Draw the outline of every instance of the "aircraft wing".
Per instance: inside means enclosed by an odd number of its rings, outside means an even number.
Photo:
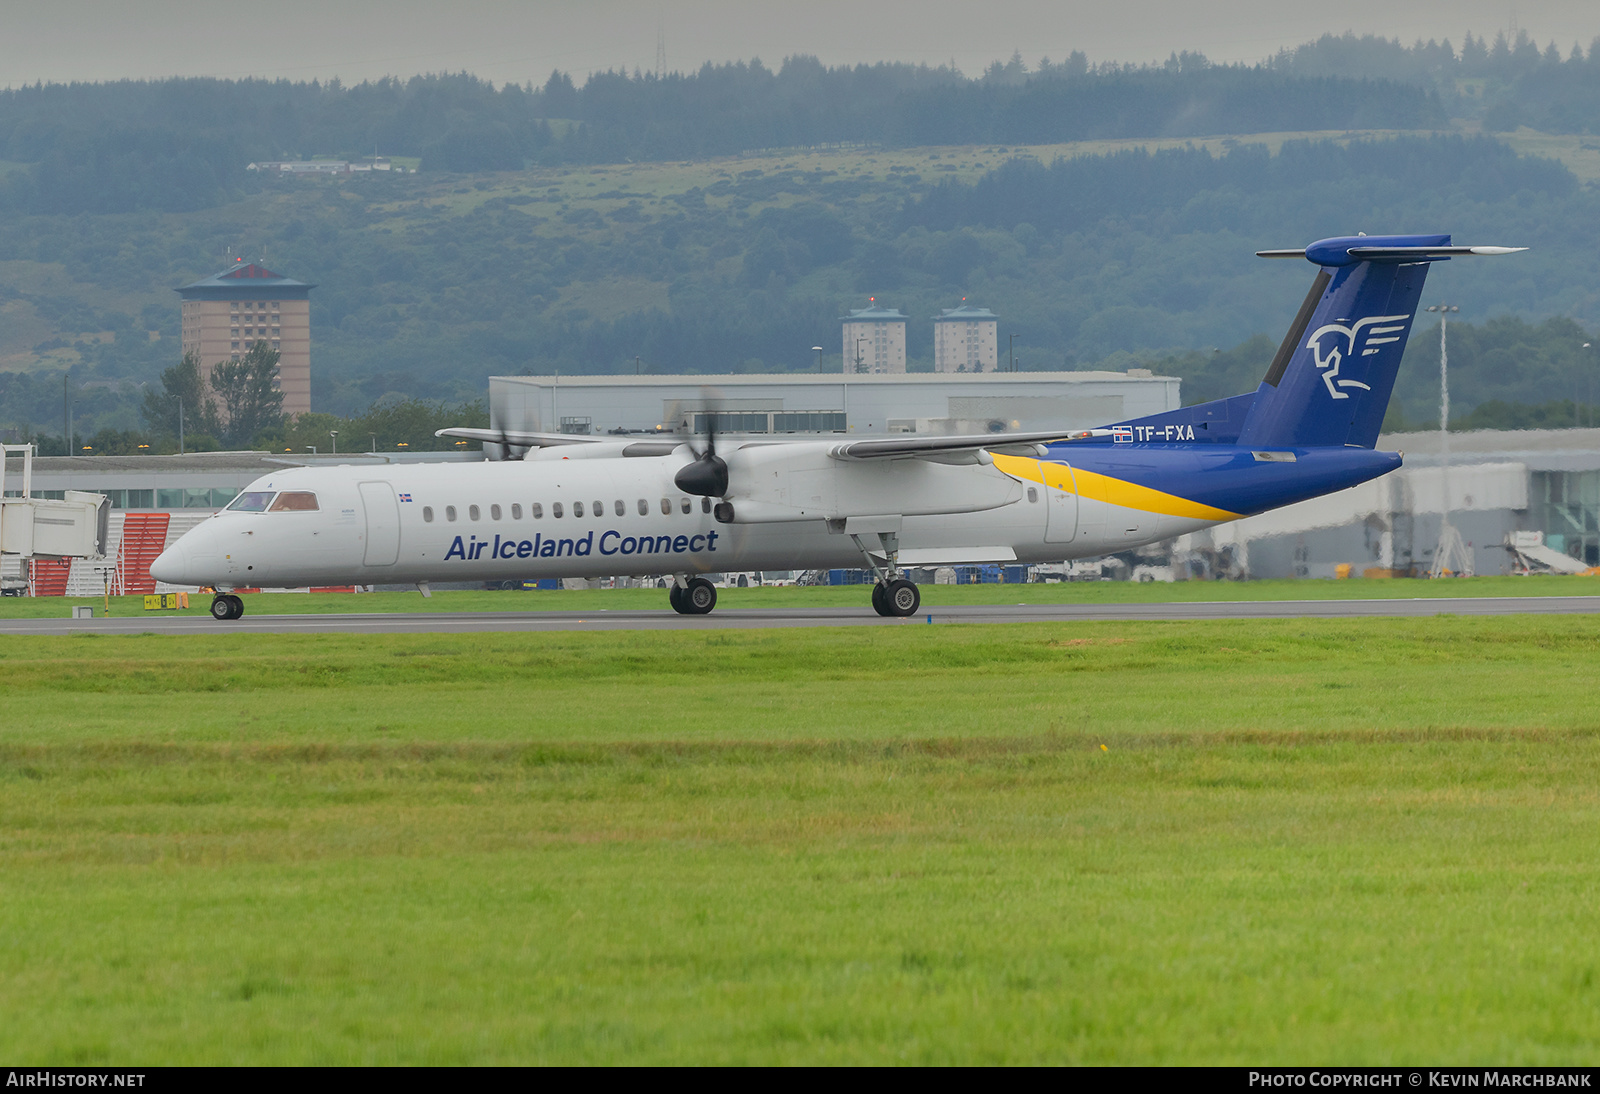
[[[903,437],[867,439],[842,443],[828,448],[829,455],[837,459],[873,459],[910,457],[984,449],[1003,451],[1014,448],[1029,448],[1050,443],[1112,436],[1113,430],[1103,428],[969,435],[939,436],[907,435]],[[1034,456],[1043,453],[1029,452]]]
[[[533,448],[600,443],[618,440],[614,437],[587,436],[462,427],[451,427],[435,431],[435,435],[522,448]]]

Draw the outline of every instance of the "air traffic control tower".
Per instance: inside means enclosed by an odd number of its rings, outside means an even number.
[[[208,381],[213,366],[226,360],[237,360],[257,342],[266,341],[280,353],[279,387],[283,394],[283,412],[290,416],[311,411],[310,372],[309,291],[316,286],[284,277],[260,265],[239,261],[236,265],[176,290],[182,299],[182,352],[197,352],[203,381]]]

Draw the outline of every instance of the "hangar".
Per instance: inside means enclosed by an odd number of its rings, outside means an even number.
[[[1427,432],[1381,435],[1378,448],[1405,454],[1402,470],[1354,488],[1213,528],[1178,543],[1178,550],[1227,552],[1237,575],[1255,577],[1335,577],[1344,565],[1352,576],[1427,575],[1439,537],[1443,499],[1439,433]],[[1514,431],[1473,431],[1450,434],[1448,518],[1465,542],[1476,574],[1502,574],[1520,571],[1514,544],[1539,545],[1571,560],[1573,569],[1600,565],[1600,428]]]
[[[1153,376],[1149,369],[1132,369],[1125,373],[1104,371],[958,374],[777,374],[644,376],[515,376],[490,378],[491,426],[511,430],[595,434],[687,429],[700,432],[713,423],[722,430],[752,433],[974,433],[1088,427],[1179,408],[1179,378]]]

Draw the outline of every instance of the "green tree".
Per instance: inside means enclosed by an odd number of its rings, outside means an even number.
[[[417,451],[478,450],[478,444],[460,445],[452,438],[437,438],[434,431],[450,426],[488,427],[488,416],[481,401],[466,402],[455,406],[416,399],[394,401],[380,400],[358,416],[344,417],[323,413],[300,414],[256,435],[256,444],[271,451],[302,452],[313,445],[326,452],[331,445],[330,430],[339,430],[340,451],[353,454],[366,451]]]
[[[225,444],[237,447],[249,444],[258,433],[277,426],[283,421],[282,392],[275,388],[280,354],[262,341],[256,341],[240,360],[221,362],[212,369],[210,387],[219,408],[220,434]]]
[[[198,353],[186,352],[178,364],[162,372],[159,390],[153,387],[146,390],[141,410],[146,423],[155,431],[175,437],[179,434],[180,400],[184,422],[184,430],[191,435],[216,433],[216,421],[212,403],[201,376]]]

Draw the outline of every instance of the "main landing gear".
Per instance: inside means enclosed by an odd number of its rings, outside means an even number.
[[[908,617],[916,614],[920,606],[920,593],[916,585],[903,577],[898,565],[898,533],[889,531],[879,531],[878,535],[881,545],[881,552],[870,551],[863,543],[858,533],[852,533],[851,538],[877,577],[871,596],[872,607],[882,617]]]
[[[242,599],[236,595],[218,593],[211,604],[210,611],[213,617],[220,621],[236,620],[242,617],[244,613],[244,607]]]
[[[714,609],[717,598],[717,588],[709,581],[702,577],[694,577],[680,584],[678,579],[674,579],[669,594],[669,601],[672,608],[680,614],[691,615],[707,615]]]
[[[891,617],[907,617],[916,614],[920,605],[920,592],[914,583],[903,578],[897,578],[875,584],[872,593],[872,605],[880,616]]]

